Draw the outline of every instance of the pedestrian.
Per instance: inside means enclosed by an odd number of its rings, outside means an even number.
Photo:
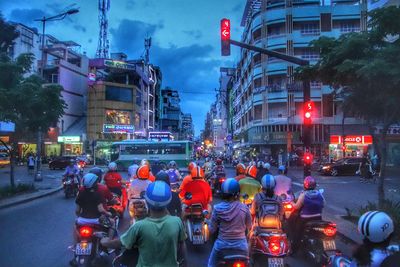
[[[360,164],[359,171],[360,169],[360,174],[361,178],[359,179],[363,182],[364,181],[370,181],[372,177],[372,175],[370,171],[369,167],[371,163],[369,159],[366,155],[364,155]]]
[[[32,154],[29,154],[27,162],[28,168],[28,174],[32,174],[34,169],[35,164],[35,160]]]

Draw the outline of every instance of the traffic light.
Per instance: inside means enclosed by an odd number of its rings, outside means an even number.
[[[229,56],[230,54],[230,20],[225,18],[221,20],[221,55],[224,56]]]
[[[313,162],[313,155],[309,152],[305,152],[304,155],[303,159],[304,163],[304,177],[310,176],[311,174],[311,166]]]
[[[304,103],[304,125],[308,125],[312,124],[312,120],[314,108],[314,103],[312,101],[308,101]]]

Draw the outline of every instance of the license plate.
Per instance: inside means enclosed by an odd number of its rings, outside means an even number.
[[[83,242],[76,244],[75,254],[78,255],[89,255],[91,254],[92,244],[92,243]]]
[[[268,267],[284,267],[284,259],[282,258],[268,258]]]
[[[200,244],[204,244],[204,241],[202,236],[200,235],[194,235],[193,238],[193,244],[200,245]]]
[[[325,251],[330,250],[336,250],[336,245],[335,240],[323,240],[323,247]]]

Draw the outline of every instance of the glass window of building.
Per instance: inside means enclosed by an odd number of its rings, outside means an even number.
[[[107,100],[123,102],[127,102],[129,103],[133,101],[133,94],[132,89],[128,88],[124,88],[112,86],[106,86],[105,99]]]

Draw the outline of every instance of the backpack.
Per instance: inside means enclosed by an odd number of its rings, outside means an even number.
[[[261,200],[258,206],[257,211],[257,218],[258,226],[262,228],[266,228],[279,229],[281,228],[280,213],[281,215],[281,205],[276,195],[272,198],[267,198],[263,192],[259,195],[261,196]]]
[[[170,170],[167,171],[167,173],[169,177],[170,183],[174,183],[178,182],[178,175],[177,175],[175,170],[170,169]]]

